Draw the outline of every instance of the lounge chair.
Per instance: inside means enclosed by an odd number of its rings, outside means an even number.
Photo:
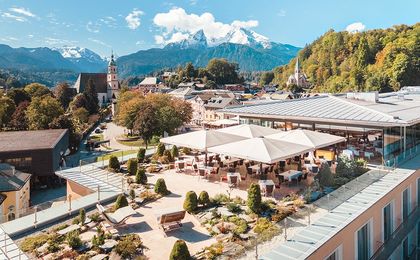
[[[265,188],[265,195],[266,197],[273,196],[274,192],[274,185],[266,185]]]
[[[98,210],[104,217],[109,224],[114,227],[124,225],[126,220],[137,213],[131,206],[127,206],[119,209],[112,213],[107,213],[106,214],[105,209],[102,205],[98,204],[97,203],[97,208]]]
[[[159,225],[163,230],[165,232],[171,231],[179,228],[183,226],[181,222],[184,218],[186,213],[185,210],[175,209],[166,209],[157,213],[156,214],[157,220],[159,224]]]

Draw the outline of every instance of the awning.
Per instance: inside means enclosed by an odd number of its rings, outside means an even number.
[[[242,125],[233,126],[217,130],[219,132],[221,132],[249,138],[265,136],[278,133],[279,131],[272,128],[265,127],[257,125],[242,124]]]
[[[299,129],[295,129],[297,130],[285,131],[279,132],[275,134],[266,136],[266,138],[290,142],[293,143],[311,147],[314,149],[318,149],[321,148],[346,141],[344,137],[314,131]]]

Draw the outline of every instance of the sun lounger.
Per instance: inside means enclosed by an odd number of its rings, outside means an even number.
[[[97,203],[97,208],[99,212],[103,215],[109,224],[113,226],[118,226],[123,225],[128,218],[137,213],[131,206],[127,206],[119,209],[117,210],[113,213],[107,213],[106,214],[105,209],[102,205],[98,204]]]
[[[182,225],[181,221],[184,219],[185,215],[185,210],[175,209],[166,209],[157,213],[156,214],[157,220],[161,228],[166,232],[180,228]]]
[[[79,230],[80,229],[80,225],[76,224],[72,224],[74,225],[71,225],[61,230],[57,231],[57,234],[61,235],[65,235],[75,230]]]

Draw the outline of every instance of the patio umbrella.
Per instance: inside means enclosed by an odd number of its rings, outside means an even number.
[[[250,138],[265,136],[278,133],[279,131],[272,128],[255,125],[243,124],[241,125],[233,126],[216,130],[219,132],[227,133],[245,137]]]
[[[208,150],[212,152],[225,154],[234,157],[256,161],[269,164],[273,163],[290,158],[294,156],[303,154],[312,150],[313,148],[306,146],[281,140],[277,140],[261,137],[254,137],[256,138],[247,139],[236,142],[221,145],[209,148]]]
[[[243,137],[226,133],[220,132],[213,130],[202,130],[198,131],[195,131],[183,134],[162,138],[159,140],[163,143],[175,145],[183,147],[187,147],[192,149],[196,149],[205,152],[205,164],[207,164],[207,152],[208,148],[219,145],[239,141],[245,139],[245,137]]]
[[[278,133],[266,136],[266,138],[284,141],[307,146],[312,147],[314,150],[345,141],[346,139],[343,137],[338,136],[325,133],[301,129],[297,129],[295,130],[278,132]]]

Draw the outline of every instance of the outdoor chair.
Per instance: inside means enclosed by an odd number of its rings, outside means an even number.
[[[238,183],[238,176],[231,176],[228,178],[229,186],[236,187]]]
[[[274,165],[270,165],[268,172],[272,173],[274,168]]]
[[[308,175],[307,171],[306,173],[304,173],[302,178],[303,180],[307,180]]]
[[[185,218],[185,211],[183,210],[173,210],[169,209],[162,213],[155,215],[157,216],[157,220],[159,225],[165,233],[179,228],[183,226],[182,225],[181,221]]]
[[[249,162],[245,162],[244,164],[246,168],[249,168],[250,164]]]
[[[243,159],[240,159],[238,164],[241,166],[243,165],[244,161]]]
[[[288,182],[288,178],[287,180],[283,175],[278,175],[279,182],[282,183]]]
[[[193,169],[195,174],[198,174],[198,168],[197,164],[193,164]]]
[[[317,166],[313,166],[312,169],[312,173],[314,174],[318,173],[319,169],[319,167]]]
[[[201,168],[199,169],[198,170],[200,178],[201,177],[206,177],[205,170],[206,169]]]
[[[247,175],[248,175],[252,176],[253,174],[252,168],[247,167],[246,169],[247,171]]]
[[[280,161],[279,163],[279,167],[281,172],[284,172],[285,166],[285,161]]]
[[[274,190],[274,185],[266,185],[265,188],[265,195],[266,197],[271,196],[273,196]]]
[[[233,167],[229,167],[228,170],[228,172],[232,172],[231,173],[235,172],[235,168]]]
[[[298,182],[299,184],[302,180],[302,175],[300,175],[297,177]]]
[[[220,167],[217,167],[213,169],[210,173],[213,174],[219,174]]]
[[[213,157],[215,156],[211,155],[213,156],[209,156],[208,161],[208,163],[212,163],[213,161]]]
[[[96,204],[98,210],[104,217],[109,224],[114,227],[120,226],[125,224],[125,221],[130,217],[136,214],[137,212],[130,206],[123,207],[119,209],[112,213],[107,213],[105,209],[101,204]]]
[[[177,170],[175,171],[179,172],[183,172],[185,167],[185,166],[184,162],[179,162],[181,163],[177,163]]]

